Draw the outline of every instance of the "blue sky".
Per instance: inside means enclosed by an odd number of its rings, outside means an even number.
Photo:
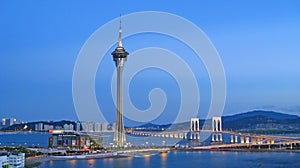
[[[30,1],[0,1],[0,59],[0,117],[15,117],[24,121],[43,120],[57,120],[66,119],[77,120],[72,98],[72,75],[77,56],[81,48],[88,38],[101,26],[122,14],[124,15],[142,11],[158,11],[167,12],[178,15],[191,21],[204,31],[219,52],[225,70],[227,82],[227,97],[224,115],[239,113],[254,109],[274,110],[292,114],[300,114],[300,7],[300,2],[296,0],[278,1],[232,1],[159,1],[155,0],[146,2],[122,1],[64,1],[46,0],[42,1],[32,0]],[[150,69],[137,75],[133,80],[133,86],[131,91],[133,103],[140,109],[149,108],[148,93],[153,87],[162,87],[170,98],[166,107],[166,112],[157,120],[162,123],[170,122],[174,117],[173,113],[178,108],[179,94],[176,82],[167,74],[154,69]],[[124,47],[131,53],[138,49],[145,47],[158,47],[167,48],[177,53],[188,61],[191,52],[181,44],[173,39],[153,34],[143,34],[124,39]],[[110,83],[102,81],[110,78],[115,67],[108,53],[103,60],[97,74],[96,89],[99,106],[110,122],[115,121],[114,106],[109,92],[104,92],[110,87]],[[199,116],[203,118],[208,110],[210,98],[210,88],[209,79],[202,62],[190,60],[190,65],[193,71],[197,73],[196,77],[199,84],[201,99]],[[157,75],[166,80],[157,80]],[[107,95],[107,99],[101,98],[102,94]]]

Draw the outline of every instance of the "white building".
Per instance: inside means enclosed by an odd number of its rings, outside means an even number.
[[[76,122],[76,130],[78,133],[81,129],[81,123],[80,122]]]
[[[2,126],[4,127],[8,127],[13,125],[16,124],[17,120],[16,122],[16,118],[2,118]]]
[[[25,153],[20,153],[15,152],[11,153],[8,157],[8,163],[9,167],[16,168],[24,168],[25,166]]]
[[[69,132],[70,131],[74,131],[74,125],[72,124],[64,124],[63,129],[64,127],[64,131]]]
[[[102,131],[107,131],[108,129],[108,125],[110,124],[106,123],[102,123]]]
[[[35,131],[43,131],[43,123],[38,123],[36,124],[35,125]]]
[[[116,127],[116,123],[113,123],[112,126],[111,130],[112,129],[114,131]]]
[[[93,132],[94,130],[94,122],[81,122],[82,130],[86,132]]]
[[[98,132],[107,131],[109,129],[109,125],[108,123],[92,122],[84,122],[86,121],[78,122],[80,121],[76,122],[76,131],[78,132],[82,130],[82,131],[87,132]]]
[[[0,153],[0,167],[3,168],[1,167],[18,168],[24,168],[25,166],[25,153],[21,153],[15,152],[11,153],[3,152],[5,153]]]
[[[60,126],[55,126],[55,128],[53,129],[58,130],[62,130],[64,129]]]
[[[7,153],[0,153],[0,168],[7,167],[8,167],[8,164]]]
[[[52,125],[46,125],[45,123],[44,128],[43,130],[46,131],[53,130],[54,128],[54,126]]]
[[[97,122],[95,123],[94,124],[94,131],[97,132],[101,132],[102,130],[102,124]]]

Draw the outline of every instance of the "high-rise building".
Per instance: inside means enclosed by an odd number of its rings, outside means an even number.
[[[17,121],[16,118],[2,118],[2,127],[8,127],[13,125],[16,124]]]
[[[63,129],[64,127],[64,131],[69,132],[70,131],[74,131],[74,125],[72,124],[64,124]]]
[[[102,131],[107,131],[108,129],[108,123],[102,123]]]
[[[122,36],[121,17],[120,20],[120,25],[119,32],[118,45],[116,49],[112,52],[113,57],[113,61],[114,59],[117,70],[117,107],[116,114],[117,112],[116,123],[116,127],[114,135],[114,145],[117,147],[124,147],[125,143],[126,145],[126,140],[124,127],[123,118],[123,114],[122,95],[122,74],[125,62],[129,53],[126,51],[125,50],[122,45]]]
[[[57,130],[61,130],[64,129],[60,126],[55,126],[54,129]]]
[[[2,124],[0,125],[5,126],[6,124],[6,119],[4,118],[2,118]]]
[[[86,132],[93,132],[94,130],[94,122],[81,122],[82,130]]]
[[[36,124],[35,125],[35,131],[43,131],[43,123],[38,123]]]
[[[54,128],[54,126],[53,125],[49,125],[45,124],[44,127],[44,129],[42,130],[47,131],[55,129]]]
[[[95,122],[94,125],[94,131],[97,132],[101,132],[102,130],[102,124],[97,122]]]
[[[81,123],[80,122],[76,122],[76,130],[77,132],[81,131]]]

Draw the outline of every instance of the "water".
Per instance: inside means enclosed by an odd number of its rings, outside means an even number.
[[[150,156],[149,155],[142,157],[114,158],[82,160],[72,160],[50,161],[43,163],[40,167],[42,168],[55,167],[70,168],[85,167],[89,168],[100,167],[166,167],[164,168],[173,167],[181,167],[188,166],[189,168],[194,167],[254,167],[252,168],[261,167],[263,168],[268,167],[300,167],[300,152],[233,152],[211,151],[203,151],[199,152],[170,152],[166,154],[158,154]],[[33,146],[48,147],[48,138],[52,135],[47,133],[26,133],[6,134],[0,133],[0,146]],[[175,139],[168,139],[153,137],[142,137],[126,136],[128,141],[135,145],[143,146],[158,145],[156,146],[167,145],[172,145],[179,141]],[[101,135],[105,136],[103,144],[107,145],[112,142],[113,136],[112,132]],[[223,136],[225,141],[229,141],[229,137]],[[183,141],[183,143],[191,143],[191,141]],[[292,136],[299,136],[293,134]]]
[[[48,138],[52,135],[48,133],[32,133],[26,132],[24,133],[0,133],[0,146],[30,146],[47,147],[48,145]]]
[[[232,152],[210,151],[203,151],[199,152],[170,152],[166,154],[165,153],[142,157],[114,158],[99,159],[81,160],[72,160],[50,161],[44,163],[39,167],[44,168],[54,167],[67,168],[90,168],[103,167],[107,168],[120,167],[131,167],[135,168],[146,167],[156,167],[169,168],[167,167],[176,168],[183,168],[188,166],[189,168],[198,167],[213,167],[224,168],[228,167],[232,168],[237,167],[239,168],[244,167],[251,168],[251,167],[255,168],[259,167],[263,168],[274,167],[300,167],[299,157],[300,159],[300,153],[284,152]]]

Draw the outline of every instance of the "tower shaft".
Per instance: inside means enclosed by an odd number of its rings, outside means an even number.
[[[126,140],[124,127],[123,118],[123,103],[122,84],[122,76],[125,60],[119,60],[121,61],[116,61],[117,71],[117,108],[116,127],[114,135],[114,143],[116,147],[122,147],[126,144]]]
[[[116,49],[112,53],[113,57],[113,61],[114,59],[117,70],[117,99],[116,122],[116,126],[114,134],[114,146],[117,147],[123,147],[126,143],[125,131],[124,127],[123,118],[123,106],[122,101],[123,103],[122,86],[122,75],[124,67],[125,62],[129,53],[123,48],[122,41],[122,36],[121,19],[120,21],[120,27],[119,32],[118,45]]]

